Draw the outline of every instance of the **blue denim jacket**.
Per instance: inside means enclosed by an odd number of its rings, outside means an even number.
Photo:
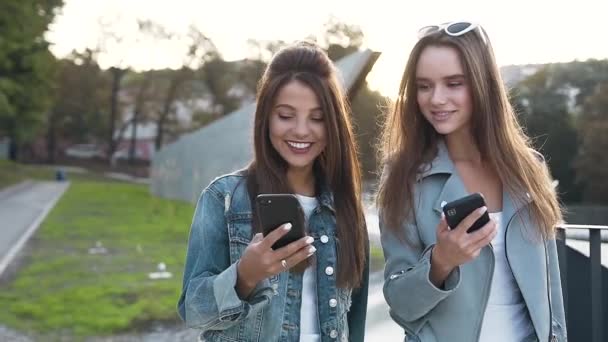
[[[234,341],[243,342],[298,341],[302,286],[302,274],[284,272],[260,282],[247,299],[241,300],[235,290],[237,278],[237,263],[252,237],[252,212],[244,173],[236,173],[217,178],[202,192],[196,208],[190,233],[182,290],[178,305],[179,315],[189,327],[203,330],[200,338],[204,341]],[[319,204],[309,219],[308,234],[314,238],[317,279],[318,310],[321,341],[364,341],[368,285],[368,266],[366,269],[362,286],[355,290],[336,288],[337,243],[336,224],[331,193],[325,191],[318,196]]]

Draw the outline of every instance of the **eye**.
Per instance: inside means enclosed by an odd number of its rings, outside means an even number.
[[[283,120],[287,120],[293,118],[294,116],[293,114],[289,113],[279,112],[278,115],[279,118]]]
[[[458,81],[448,82],[448,87],[457,87],[463,85],[463,83]]]
[[[430,85],[423,83],[419,83],[416,85],[417,89],[417,90],[422,91],[429,90],[431,88]]]
[[[321,115],[317,115],[319,116],[313,116],[312,115],[311,120],[317,122],[322,122],[324,121],[324,117]]]

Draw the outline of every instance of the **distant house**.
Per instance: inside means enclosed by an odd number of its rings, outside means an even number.
[[[196,112],[203,112],[214,113],[222,110],[219,108],[214,108],[213,100],[207,96],[202,96],[198,98],[185,101],[177,101],[172,105],[175,109],[175,115],[177,126],[177,132],[188,132],[192,126],[193,117]],[[136,158],[140,160],[151,161],[155,153],[155,141],[158,130],[157,123],[153,121],[146,121],[137,124],[135,150]],[[124,129],[118,128],[115,133],[115,139],[122,132],[122,138],[114,154],[114,158],[119,159],[128,159],[133,131],[133,123],[128,123]],[[252,92],[244,84],[236,83],[227,91],[229,96],[240,99],[241,104],[252,102],[253,97]],[[125,123],[129,122],[133,116],[134,106],[130,105],[126,110],[123,121]],[[132,104],[135,99],[128,99]]]
[[[151,193],[163,197],[195,202],[201,190],[205,186],[215,177],[224,173],[246,166],[253,156],[252,143],[252,128],[255,105],[254,101],[250,101],[239,109],[194,132],[182,136],[176,141],[165,146],[154,155],[151,167]],[[343,58],[336,63],[345,89],[350,93],[360,86],[380,54],[369,50],[365,50],[354,53]]]

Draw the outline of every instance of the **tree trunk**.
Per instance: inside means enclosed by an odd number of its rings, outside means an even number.
[[[114,67],[113,66],[110,70],[112,74],[112,86],[111,101],[110,122],[109,126],[108,149],[108,162],[112,164],[113,155],[116,149],[116,142],[114,136],[115,126],[118,115],[118,106],[120,86],[121,81],[127,70]]]
[[[52,110],[49,115],[49,121],[47,135],[47,159],[48,163],[53,164],[55,163],[56,145],[56,127],[55,116]]]
[[[182,79],[182,75],[172,78],[165,100],[162,111],[159,116],[159,118],[157,121],[157,134],[155,140],[155,149],[158,151],[161,147],[163,142],[164,126],[169,115],[174,101],[177,93],[177,89]]]
[[[149,72],[144,74],[144,79],[143,79],[138,92],[135,105],[132,121],[132,126],[130,143],[129,150],[129,162],[132,166],[134,164],[136,157],[137,133],[137,126],[140,120],[142,112],[144,111],[144,105],[146,98],[146,91],[150,83],[151,74]]]

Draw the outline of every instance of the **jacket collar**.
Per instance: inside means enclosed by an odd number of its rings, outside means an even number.
[[[322,182],[319,186],[318,189],[319,193],[317,197],[320,205],[323,206],[327,207],[329,209],[335,214],[334,203],[334,198],[332,192],[331,192],[329,187],[326,182]]]
[[[433,206],[433,208],[438,214],[442,214],[442,207],[447,203],[465,196],[469,194],[464,185],[460,176],[459,176],[454,164],[449,155],[447,147],[444,141],[440,140],[437,147],[437,155],[430,164],[424,165],[417,179],[419,181],[425,178],[433,175],[442,174],[448,175],[448,178]],[[506,223],[520,208],[531,202],[530,196],[526,193],[523,200],[519,200],[508,192],[503,190],[503,204],[502,212]]]

